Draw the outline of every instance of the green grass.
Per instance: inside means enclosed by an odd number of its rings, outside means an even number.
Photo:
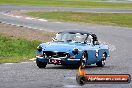
[[[99,0],[0,0],[0,4],[10,4],[25,5],[30,5],[45,6],[57,6],[70,7],[74,7],[89,8],[132,8],[132,3],[119,3],[105,2],[95,2]]]
[[[108,25],[121,26],[128,27],[132,27],[132,14],[124,13],[89,13],[73,12],[30,12],[25,14],[36,17],[43,18],[51,20],[65,21],[74,22],[81,22],[86,23],[99,24]]]
[[[36,48],[39,44],[41,42],[37,41],[30,41],[23,39],[18,38],[20,39],[18,39],[4,35],[0,34],[0,63],[8,63],[17,62],[26,61],[34,57],[35,57],[35,52]]]

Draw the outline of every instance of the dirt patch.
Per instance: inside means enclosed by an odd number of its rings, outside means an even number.
[[[5,34],[11,36],[11,37],[22,38],[29,40],[38,40],[44,42],[51,41],[51,38],[56,35],[54,34],[56,33],[50,32],[49,32],[41,30],[37,30],[23,27],[19,27],[6,24],[0,23],[0,32],[1,34]]]

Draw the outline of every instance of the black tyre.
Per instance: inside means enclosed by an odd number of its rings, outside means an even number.
[[[84,52],[82,56],[81,63],[82,68],[85,68],[86,67],[87,57],[88,57],[86,52]]]
[[[95,64],[99,67],[104,67],[105,65],[106,58],[106,54],[104,53],[103,52],[102,58],[103,59]]]
[[[47,64],[48,63],[44,62],[36,61],[37,66],[40,68],[45,68]]]

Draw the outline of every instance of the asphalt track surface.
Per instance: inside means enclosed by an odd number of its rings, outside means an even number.
[[[101,9],[71,8],[51,7],[45,7],[25,6],[5,5],[1,5],[0,8],[0,22],[11,24],[18,25],[18,26],[31,27],[35,29],[39,29],[43,30],[52,31],[73,30],[79,30],[91,32],[96,33],[99,38],[99,40],[103,42],[108,44],[110,46],[111,54],[111,58],[107,60],[106,65],[105,67],[101,68],[97,67],[94,65],[87,67],[86,70],[88,74],[99,74],[97,73],[104,74],[128,74],[132,75],[132,46],[131,48],[132,42],[132,28],[122,27],[118,27],[88,24],[71,23],[65,22],[53,22],[46,20],[39,19],[39,20],[35,19],[12,16],[12,12],[15,11],[22,11],[26,10],[33,11],[39,11],[37,10],[44,11],[67,11],[88,12],[103,12],[108,13],[106,12],[113,13],[132,13],[131,9],[127,10],[123,9]],[[82,88],[91,88],[89,87],[96,88],[132,88],[132,83],[128,84],[87,84],[83,86],[79,86],[76,82],[75,77],[76,77],[77,69],[67,69],[61,66],[47,65],[46,69],[40,69],[36,66],[35,62],[28,62],[26,63],[5,64],[0,64],[0,88]]]

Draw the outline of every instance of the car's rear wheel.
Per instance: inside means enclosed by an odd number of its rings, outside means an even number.
[[[82,55],[81,63],[81,67],[84,68],[86,67],[87,57],[88,57],[86,52],[85,51]]]
[[[106,58],[106,54],[104,53],[103,53],[101,61],[100,61],[95,64],[99,67],[104,67],[105,65]]]
[[[47,64],[48,63],[44,62],[36,61],[37,66],[40,68],[45,68]]]

